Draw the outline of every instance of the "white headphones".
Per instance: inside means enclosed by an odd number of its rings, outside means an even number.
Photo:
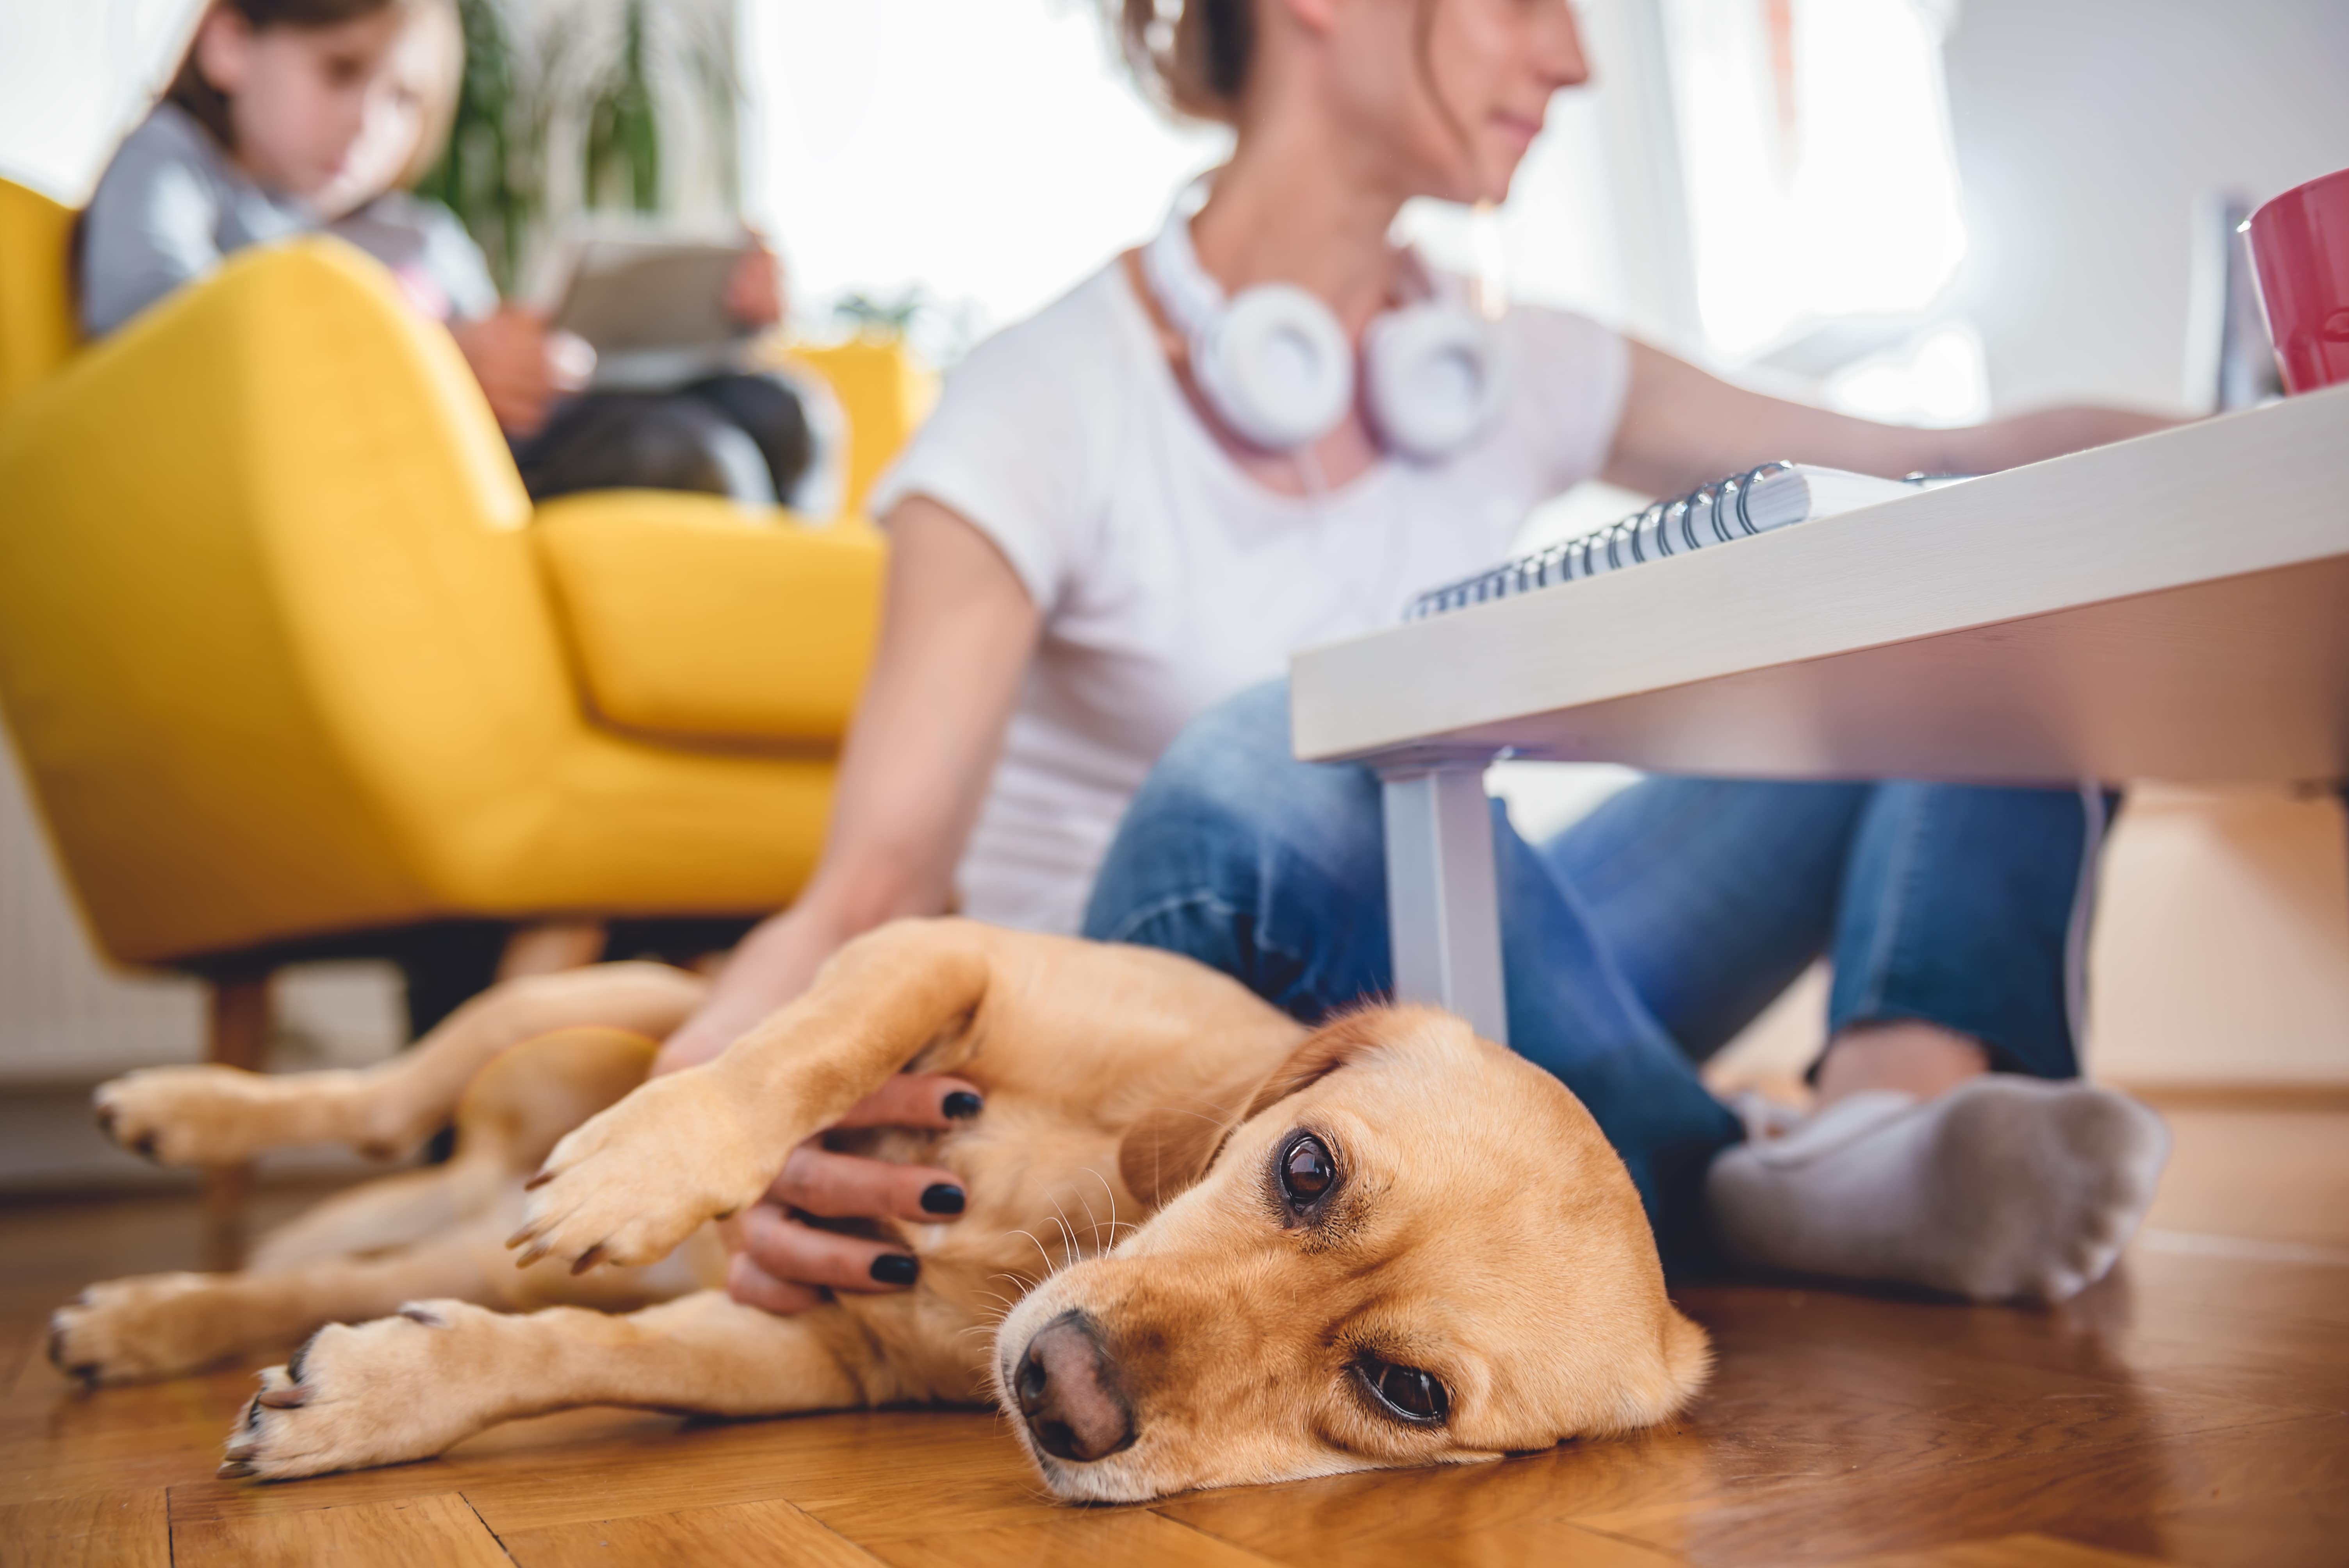
[[[1192,373],[1204,398],[1232,430],[1261,448],[1284,452],[1309,445],[1336,428],[1355,398],[1355,355],[1335,316],[1319,298],[1297,285],[1275,283],[1252,286],[1230,300],[1195,257],[1185,201],[1180,201],[1141,257],[1150,288],[1189,345]],[[1431,280],[1431,297],[1382,313],[1370,324],[1362,346],[1367,412],[1381,442],[1418,461],[1436,460],[1464,445],[1483,428],[1500,399],[1505,369],[1499,344],[1485,318],[1452,298]]]

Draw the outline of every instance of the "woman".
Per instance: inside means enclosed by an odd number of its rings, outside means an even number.
[[[1087,891],[1127,801],[1182,726],[1222,699],[1281,672],[1291,648],[1388,624],[1411,593],[1499,559],[1530,506],[1589,475],[1669,494],[1777,456],[1884,474],[1998,469],[2137,433],[2158,421],[2102,409],[2063,409],[1952,432],[1885,427],[1752,394],[1572,315],[1518,307],[1493,328],[1495,404],[1447,449],[1408,455],[1360,397],[1340,403],[1330,426],[1281,450],[1202,360],[1201,313],[1258,284],[1299,286],[1328,310],[1349,354],[1380,318],[1448,288],[1386,239],[1405,200],[1500,201],[1555,92],[1588,77],[1572,11],[1565,0],[1193,0],[1168,29],[1152,0],[1127,0],[1118,26],[1139,74],[1175,111],[1232,123],[1237,144],[1196,215],[973,353],[874,502],[894,539],[882,649],[845,749],[828,850],[801,902],[745,941],[698,1016],[665,1047],[667,1068],[707,1058],[799,990],[841,942],[889,918],[947,910],[1044,929],[1077,930]],[[820,1287],[869,1289],[910,1282],[916,1262],[891,1249],[790,1222],[782,1209],[931,1221],[961,1206],[950,1172],[870,1165],[808,1148],[779,1177],[771,1204],[738,1222],[735,1294],[780,1311],[807,1305]],[[1824,1078],[1928,1094],[1982,1070],[1988,1053],[1958,1029],[1858,1016],[1823,1065]],[[859,1114],[917,1126],[978,1108],[968,1085],[907,1077]],[[1702,1132],[1718,1149],[1726,1111]]]

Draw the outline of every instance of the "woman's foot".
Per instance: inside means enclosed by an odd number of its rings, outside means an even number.
[[[2062,1301],[2106,1274],[2146,1211],[2168,1150],[2168,1130],[2151,1110],[2123,1096],[2077,1081],[2054,1082],[2002,1074],[1979,1074],[1934,1099],[1890,1088],[1849,1089],[1780,1139],[1735,1146],[1715,1160],[1707,1181],[1713,1219],[1726,1253],[1741,1264],[1772,1270],[1918,1285],[1982,1300]]]
[[[1829,1042],[1814,1075],[1817,1106],[1823,1108],[1853,1094],[1873,1090],[1896,1090],[1921,1099],[1938,1096],[1991,1070],[1988,1049],[1971,1037],[1921,1020],[1894,1020],[1864,1024],[1843,1029]]]

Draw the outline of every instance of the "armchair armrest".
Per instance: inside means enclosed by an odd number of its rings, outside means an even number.
[[[829,748],[843,735],[870,666],[877,634],[885,546],[879,531],[859,521],[811,530],[756,518],[709,496],[616,490],[562,498],[540,508],[533,534],[595,715],[616,727],[666,738],[716,744]]]

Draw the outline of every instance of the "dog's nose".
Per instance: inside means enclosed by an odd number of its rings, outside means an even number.
[[[1100,1460],[1132,1445],[1135,1436],[1131,1408],[1092,1325],[1082,1313],[1071,1310],[1052,1320],[1032,1337],[1020,1359],[1014,1382],[1018,1403],[1039,1446],[1057,1458],[1082,1462]]]

